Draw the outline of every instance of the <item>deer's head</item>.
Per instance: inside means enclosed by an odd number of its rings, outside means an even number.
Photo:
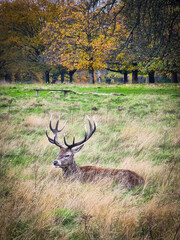
[[[90,130],[88,135],[86,128],[85,130],[85,134],[84,139],[78,142],[75,142],[75,138],[74,136],[72,144],[68,144],[65,135],[64,138],[64,146],[58,141],[58,137],[57,136],[64,128],[66,124],[65,122],[64,126],[60,129],[58,131],[59,120],[58,120],[54,129],[52,126],[51,119],[49,125],[50,129],[53,133],[54,134],[54,138],[50,138],[47,133],[47,129],[46,131],[46,135],[50,143],[54,144],[60,148],[60,150],[57,156],[57,158],[54,162],[54,165],[55,167],[66,168],[69,166],[74,164],[74,154],[80,151],[82,148],[84,144],[93,134],[96,130],[96,123],[97,122],[93,121],[93,125],[88,117],[89,126]]]

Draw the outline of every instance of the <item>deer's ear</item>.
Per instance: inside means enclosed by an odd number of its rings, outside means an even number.
[[[80,147],[73,149],[73,153],[75,154],[75,153],[79,152],[84,145],[81,145]]]

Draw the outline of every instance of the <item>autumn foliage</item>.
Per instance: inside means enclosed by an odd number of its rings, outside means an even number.
[[[94,1],[88,0],[68,1],[58,0],[54,1],[46,0],[16,0],[12,1],[4,0],[0,2],[0,76],[10,81],[25,81],[30,75],[37,80],[39,79],[38,75],[43,73],[45,82],[49,83],[49,75],[54,83],[61,74],[61,82],[64,82],[64,75],[68,74],[72,83],[72,77],[76,70],[85,70],[89,72],[90,83],[95,83],[94,74],[95,70],[107,69],[120,72],[125,74],[133,72],[136,77],[135,82],[137,82],[137,77],[138,71],[143,74],[151,74],[153,77],[155,72],[167,73],[173,76],[172,82],[177,82],[177,74],[180,70],[179,48],[179,20],[180,8],[177,1],[169,1],[166,3],[162,0],[158,1],[154,0],[124,0],[120,1],[112,0]]]
[[[111,53],[112,49],[116,48],[115,40],[120,39],[122,42],[126,37],[126,29],[122,18],[116,18],[115,16],[117,9],[111,8],[109,12],[106,8],[102,9],[102,6],[93,5],[93,2],[84,1],[80,1],[77,3],[73,2],[61,5],[58,10],[58,19],[52,22],[47,23],[43,31],[43,37],[47,46],[46,50],[44,54],[46,61],[51,64],[62,64],[72,70],[74,69],[89,70],[91,82],[94,82],[94,70],[106,68],[107,66],[107,59]],[[117,6],[118,9],[121,6]]]

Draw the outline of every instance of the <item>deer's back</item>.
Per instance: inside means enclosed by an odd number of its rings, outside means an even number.
[[[131,189],[135,187],[136,186],[145,184],[144,183],[144,179],[134,172],[130,170],[120,169],[103,168],[99,167],[91,166],[80,166],[79,169],[80,167],[81,176],[82,180],[87,181],[92,181],[96,180],[101,179],[104,177],[109,177],[115,179],[118,183],[122,183],[126,188]]]

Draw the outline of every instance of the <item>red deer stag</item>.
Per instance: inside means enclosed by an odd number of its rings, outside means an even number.
[[[117,182],[121,184],[128,189],[132,189],[136,186],[144,184],[144,179],[133,171],[122,169],[118,169],[104,168],[93,166],[78,166],[74,159],[74,154],[80,151],[86,141],[93,135],[96,130],[96,124],[94,120],[91,124],[89,117],[88,119],[90,131],[88,134],[85,128],[85,134],[84,139],[78,142],[75,142],[75,138],[74,136],[72,144],[68,144],[65,135],[64,140],[65,147],[59,142],[57,136],[64,128],[66,124],[58,131],[59,120],[57,121],[55,129],[52,127],[51,120],[49,126],[54,135],[54,139],[49,137],[46,129],[46,135],[50,143],[57,145],[61,149],[57,156],[57,158],[54,162],[54,166],[62,168],[64,178],[78,179],[81,181],[94,181],[98,179],[102,179],[104,177],[108,177],[112,178]]]

